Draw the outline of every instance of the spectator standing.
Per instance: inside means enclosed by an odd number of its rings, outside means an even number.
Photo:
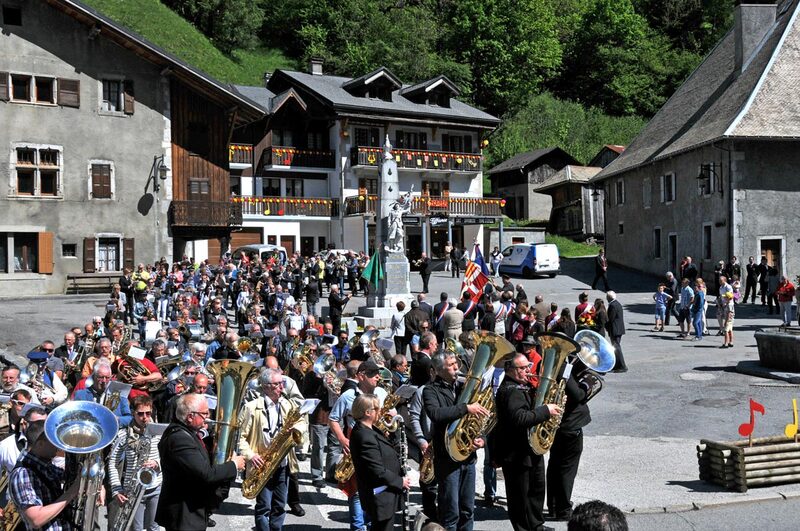
[[[658,285],[657,292],[653,295],[653,299],[655,302],[655,327],[650,331],[664,331],[664,323],[666,316],[667,306],[673,297],[666,293],[666,287],[663,283]]]
[[[445,264],[444,271],[446,272],[451,271],[452,267],[452,260],[451,255],[455,252],[451,242],[447,241],[444,247],[445,259]]]
[[[787,276],[781,276],[780,282],[776,292],[776,297],[780,310],[780,314],[783,326],[787,327],[791,325],[792,309],[792,302],[795,296],[796,290],[795,286],[789,280]]]
[[[704,331],[703,316],[705,309],[705,284],[702,278],[698,278],[695,282],[696,287],[691,308],[691,316],[693,325],[695,329],[695,340],[698,341],[702,340]]]

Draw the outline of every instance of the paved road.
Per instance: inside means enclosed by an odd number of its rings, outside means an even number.
[[[622,342],[630,372],[608,375],[604,392],[591,403],[593,421],[585,430],[585,450],[573,497],[576,502],[600,498],[628,511],[631,529],[751,529],[758,526],[774,529],[795,529],[800,493],[799,485],[752,489],[747,493],[726,492],[698,480],[695,447],[701,438],[724,440],[738,439],[737,426],[747,420],[747,406],[750,396],[765,405],[767,414],[758,418],[755,436],[780,434],[791,419],[791,399],[800,395],[797,386],[735,373],[732,368],[740,361],[757,359],[753,334],[757,328],[778,324],[759,307],[739,306],[734,349],[719,349],[721,338],[712,335],[699,343],[675,339],[675,324],[663,333],[652,333],[652,295],[658,279],[617,269],[609,275],[625,309],[628,332]],[[102,310],[105,300],[97,295],[7,300],[0,306],[0,347],[22,353],[46,337],[58,339],[68,325],[84,323]],[[286,529],[346,529],[347,510],[343,495],[330,488],[323,494],[310,487],[307,473],[302,474],[302,499],[308,514],[301,520],[289,515]],[[591,260],[563,260],[564,275],[554,278],[520,280],[531,299],[539,292],[549,301],[574,307],[579,293],[587,289],[594,273]],[[233,495],[217,519],[221,529],[249,529],[252,524],[252,505]],[[510,529],[503,510],[477,510],[476,530]],[[442,290],[457,294],[461,282],[437,271],[431,279],[431,298],[436,299]],[[355,298],[347,307],[353,311],[365,301]],[[412,273],[412,289],[420,289],[419,276]],[[716,326],[712,309],[708,322],[714,333]],[[483,493],[480,466],[477,493]],[[566,529],[563,523],[553,524],[558,529]],[[592,291],[592,300],[603,293]],[[502,480],[497,489],[504,495]],[[308,462],[301,463],[307,472]]]

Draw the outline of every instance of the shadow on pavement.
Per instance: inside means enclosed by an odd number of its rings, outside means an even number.
[[[699,367],[695,367],[691,370],[699,371],[708,372],[735,372],[735,366],[700,366]]]
[[[706,482],[698,479],[699,480],[677,481],[668,481],[666,485],[683,487],[692,492],[704,492],[708,493],[715,492],[728,492],[727,490],[717,485]]]

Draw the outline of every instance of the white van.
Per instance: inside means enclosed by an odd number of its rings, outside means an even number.
[[[553,244],[513,244],[502,251],[503,257],[499,267],[500,273],[516,276],[529,277],[537,275],[548,275],[551,279],[560,273],[560,259],[557,246]]]
[[[280,265],[285,265],[288,260],[286,249],[282,246],[267,244],[253,244],[240,247],[234,250],[232,254],[232,259],[238,262],[243,254],[245,254],[251,258],[258,256],[263,261],[265,261],[272,257],[277,257],[277,260]]]

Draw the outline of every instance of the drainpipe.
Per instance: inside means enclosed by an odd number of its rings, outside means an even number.
[[[345,168],[348,158],[347,156],[341,156],[340,185],[339,195],[340,201],[339,207],[340,229],[340,244],[339,248],[344,249],[345,247],[344,241],[345,227],[345,219],[344,215],[345,205],[344,188],[345,190]]]

